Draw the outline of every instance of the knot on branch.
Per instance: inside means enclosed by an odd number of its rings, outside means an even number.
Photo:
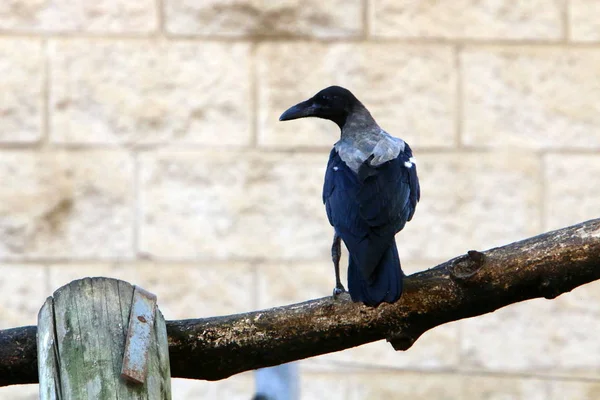
[[[544,277],[541,281],[539,285],[539,289],[543,297],[550,300],[555,298],[565,292],[560,286],[554,285],[549,277]]]
[[[409,349],[414,344],[416,340],[410,336],[404,335],[399,335],[390,337],[386,339],[396,351],[405,351]]]
[[[476,274],[485,264],[486,260],[486,256],[481,252],[474,250],[469,250],[466,255],[458,257],[451,262],[447,269],[451,277],[456,280],[465,280],[470,278]]]
[[[424,332],[423,330],[418,332],[414,329],[410,329],[409,327],[405,327],[400,331],[391,333],[386,337],[386,341],[389,342],[396,351],[405,351],[409,349]]]

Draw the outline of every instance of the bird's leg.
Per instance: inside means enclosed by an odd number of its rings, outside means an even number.
[[[345,289],[341,282],[340,278],[340,274],[339,265],[341,254],[341,240],[336,231],[334,234],[332,247],[331,249],[332,259],[334,266],[336,282],[336,285],[333,291],[333,296],[335,297],[341,293],[345,292]]]

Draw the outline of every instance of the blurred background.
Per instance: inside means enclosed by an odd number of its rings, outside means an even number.
[[[364,102],[383,128],[410,143],[416,156],[423,194],[414,219],[396,238],[405,272],[424,270],[470,249],[482,250],[600,216],[600,3],[592,0],[515,1],[505,0],[328,0],[281,1],[245,0],[2,0],[0,10],[0,329],[33,324],[44,299],[59,287],[78,277],[103,275],[127,280],[155,293],[166,319],[205,317],[255,310],[330,295],[335,282],[329,254],[332,233],[320,197],[327,154],[340,133],[332,123],[316,119],[279,123],[277,118],[286,108],[335,83],[347,87]],[[426,333],[409,351],[396,353],[386,342],[381,342],[300,362],[302,399],[600,399],[600,284],[589,284],[553,301],[537,300],[514,305],[485,316],[448,324]],[[252,372],[215,383],[174,379],[173,399],[250,399],[254,389]],[[37,385],[0,388],[0,399],[37,399]]]

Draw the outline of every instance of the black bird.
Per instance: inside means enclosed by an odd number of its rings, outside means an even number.
[[[348,285],[352,301],[360,301],[370,306],[376,306],[383,302],[393,303],[398,300],[402,292],[403,274],[394,237],[413,216],[420,194],[420,190],[415,163],[410,146],[401,139],[393,137],[380,128],[364,105],[347,89],[337,86],[331,86],[319,92],[311,98],[288,109],[278,118],[283,121],[306,117],[316,117],[331,120],[341,128],[341,139],[333,145],[326,171],[323,192],[323,199],[329,221],[335,230],[332,251],[336,280],[334,296],[345,290],[339,278],[340,237],[344,242],[349,252]]]

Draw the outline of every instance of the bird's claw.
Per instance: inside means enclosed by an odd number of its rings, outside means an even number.
[[[346,292],[346,291],[343,285],[339,285],[341,286],[336,286],[333,290],[333,297],[335,298],[342,294],[342,293]]]

